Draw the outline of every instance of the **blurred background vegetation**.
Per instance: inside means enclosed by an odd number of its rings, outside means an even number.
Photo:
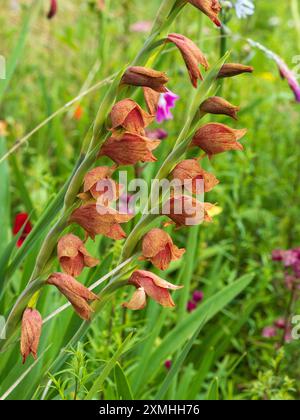
[[[244,153],[228,153],[217,156],[207,165],[222,182],[209,195],[209,201],[217,204],[221,210],[212,224],[178,231],[172,234],[177,246],[188,248],[184,260],[172,264],[166,278],[175,283],[189,285],[185,292],[174,295],[179,310],[168,311],[149,301],[146,310],[134,313],[122,309],[121,304],[127,297],[127,291],[120,291],[96,320],[84,341],[68,351],[66,363],[57,370],[48,367],[81,322],[70,308],[45,326],[40,347],[42,358],[10,396],[16,399],[43,398],[68,399],[85,397],[92,381],[100,377],[97,398],[110,399],[138,398],[223,399],[299,399],[300,360],[299,341],[288,342],[280,349],[281,333],[270,339],[262,337],[262,330],[284,315],[289,301],[289,292],[284,285],[282,268],[271,261],[271,253],[274,248],[288,249],[300,245],[299,195],[300,141],[299,106],[285,81],[281,81],[276,64],[247,42],[248,37],[275,51],[293,68],[293,57],[300,55],[300,23],[292,12],[293,0],[282,2],[256,1],[256,13],[250,18],[241,21],[233,14],[228,26],[231,32],[226,38],[226,49],[231,51],[230,61],[253,65],[256,73],[228,80],[223,85],[222,97],[241,107],[239,122],[235,123],[223,117],[211,118],[237,128],[248,127]],[[2,155],[27,133],[73,98],[130,63],[148,34],[134,31],[134,23],[152,21],[161,1],[142,2],[138,0],[107,1],[103,12],[93,0],[61,0],[56,18],[47,21],[48,1],[3,1],[0,14],[1,54],[16,68],[4,92],[0,81],[0,119],[8,124],[0,139],[0,151]],[[11,238],[15,214],[27,211],[33,225],[71,173],[85,135],[94,118],[107,86],[91,92],[41,129],[0,165],[1,185],[0,194],[1,254]],[[191,349],[165,391],[160,388],[169,370],[167,360],[177,361],[182,353],[183,345],[166,347],[165,338],[180,321],[199,314],[207,299],[248,273],[255,275],[251,285],[213,318],[194,339]],[[180,96],[174,114],[174,120],[163,124],[169,135],[158,151],[160,157],[168,154],[184,122],[184,117],[192,89],[181,57],[175,49],[167,47],[155,68],[168,72],[169,88]],[[189,5],[173,24],[172,31],[184,34],[196,42],[212,64],[220,57],[220,33],[205,16]],[[87,285],[116,266],[123,245],[99,237],[95,244],[89,241],[88,246],[102,261],[101,267],[82,274],[81,280]],[[2,297],[1,311],[5,315],[27,282],[40,245],[39,240],[13,276]],[[2,395],[26,369],[21,363],[17,348],[0,356],[2,375],[0,388]],[[66,301],[48,289],[43,295],[38,308],[46,316]],[[195,290],[204,291],[204,301],[190,314],[185,307]],[[142,174],[148,181],[155,174],[156,164],[150,164]],[[163,359],[152,353],[161,348]],[[296,303],[293,314],[300,314],[300,307]],[[51,377],[51,387],[45,390],[45,385]]]

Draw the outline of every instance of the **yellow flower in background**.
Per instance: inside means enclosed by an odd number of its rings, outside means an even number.
[[[0,137],[4,137],[8,135],[7,127],[7,123],[5,121],[1,121],[0,119]]]
[[[210,217],[214,217],[219,215],[223,212],[223,208],[219,206],[213,206],[211,209],[207,210],[208,213]]]
[[[277,79],[276,78],[273,73],[269,72],[264,72],[259,75],[262,79],[263,79],[267,81],[273,82]]]

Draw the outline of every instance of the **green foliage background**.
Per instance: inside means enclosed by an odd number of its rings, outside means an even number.
[[[224,83],[222,97],[241,107],[239,122],[235,123],[223,117],[211,118],[237,128],[248,127],[244,153],[228,153],[217,156],[208,166],[222,182],[209,196],[209,202],[216,202],[222,211],[211,224],[172,233],[176,245],[188,248],[185,257],[160,276],[178,284],[185,284],[184,292],[173,294],[178,308],[170,312],[149,301],[146,310],[136,313],[122,310],[121,304],[131,292],[129,288],[116,294],[91,326],[85,339],[72,347],[64,348],[80,325],[80,321],[70,308],[45,325],[41,341],[40,357],[35,365],[31,361],[22,366],[17,343],[0,356],[0,395],[4,394],[19,378],[23,381],[9,394],[8,399],[138,399],[142,398],[213,399],[299,399],[299,342],[293,341],[278,352],[276,344],[281,339],[267,340],[261,337],[262,329],[284,314],[289,297],[283,283],[280,267],[273,264],[270,257],[273,249],[299,246],[299,196],[300,140],[299,109],[286,82],[280,79],[276,65],[257,50],[250,47],[245,39],[252,38],[279,54],[293,68],[292,58],[300,54],[300,22],[292,12],[293,0],[282,2],[257,1],[255,16],[241,21],[234,16],[228,25],[232,34],[225,39],[231,54],[230,61],[253,65],[256,73],[228,80]],[[10,80],[0,82],[0,119],[8,122],[8,135],[0,139],[1,156],[19,139],[77,95],[130,63],[143,44],[146,34],[131,32],[131,25],[138,21],[152,21],[161,1],[155,0],[145,3],[137,0],[107,1],[105,13],[99,13],[91,0],[64,0],[59,6],[59,14],[51,22],[45,18],[48,2],[24,1],[19,14],[11,10],[9,1],[5,1],[0,13],[1,54],[7,58]],[[28,139],[26,143],[1,164],[0,213],[1,228],[0,255],[0,313],[6,316],[29,279],[44,232],[18,267],[10,267],[16,252],[12,229],[14,216],[21,211],[29,212],[34,226],[72,171],[84,137],[108,88],[104,86],[85,96],[80,102],[83,112],[81,120],[74,119],[74,106],[70,107]],[[168,155],[184,123],[192,89],[181,57],[174,48],[166,48],[156,68],[167,72],[170,79],[169,88],[181,96],[174,112],[174,120],[163,125],[170,135],[159,149],[159,158]],[[172,29],[193,39],[213,64],[220,58],[220,32],[195,9],[189,6],[173,23]],[[100,268],[84,272],[79,280],[88,285],[115,267],[123,245],[99,237],[95,243],[89,241],[88,248],[102,260]],[[46,289],[37,308],[45,317],[66,301],[54,291]],[[204,291],[205,299],[191,315],[185,309],[186,303],[195,289]],[[150,164],[142,175],[150,182],[159,164]],[[65,357],[65,363],[54,365],[61,351]],[[172,358],[173,368],[168,372],[163,363]],[[7,280],[7,267],[12,268],[13,275]],[[299,313],[299,304],[293,310]]]

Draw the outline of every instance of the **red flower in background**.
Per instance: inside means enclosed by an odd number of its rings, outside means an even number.
[[[32,226],[29,220],[29,215],[26,213],[20,213],[16,215],[14,224],[13,229],[13,234],[16,235],[22,230],[22,234],[21,235],[17,242],[17,247],[21,247],[26,238],[32,230]]]
[[[47,16],[48,19],[51,19],[56,15],[58,7],[57,4],[57,0],[50,0],[50,8],[48,13]]]

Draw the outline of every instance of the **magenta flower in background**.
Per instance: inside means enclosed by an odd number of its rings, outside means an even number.
[[[170,370],[172,366],[172,361],[170,360],[166,360],[165,363],[165,368],[168,370]]]
[[[48,13],[47,16],[48,19],[51,19],[56,15],[58,7],[57,4],[57,0],[50,0],[50,8]]]
[[[187,307],[187,311],[190,313],[194,311],[197,307],[197,305],[194,301],[190,300],[189,302],[188,300]]]
[[[262,332],[262,337],[267,338],[272,338],[276,336],[277,335],[277,331],[275,327],[271,326],[267,326],[269,327],[265,327]]]
[[[161,93],[159,100],[158,107],[156,115],[156,119],[158,123],[161,123],[166,120],[170,120],[174,118],[171,112],[171,109],[175,107],[175,103],[179,98],[179,96],[169,90],[165,93]]]
[[[280,74],[283,79],[286,79],[291,89],[294,93],[296,101],[300,104],[300,86],[296,78],[296,76],[294,72],[288,68],[284,61],[279,58],[277,60],[276,59]]]
[[[204,298],[204,293],[202,291],[198,290],[196,290],[193,294],[193,301],[196,303],[200,303]]]

